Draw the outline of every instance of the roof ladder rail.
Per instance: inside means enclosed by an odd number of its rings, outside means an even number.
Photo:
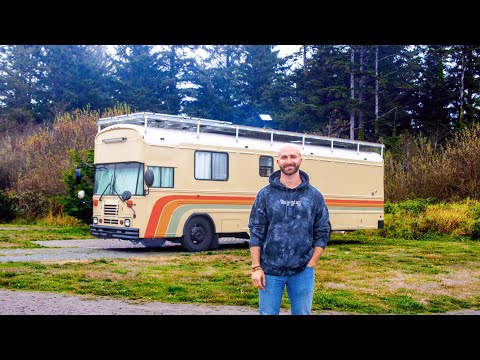
[[[273,147],[275,141],[290,141],[300,144],[300,137],[303,150],[311,144],[314,145],[324,146],[330,143],[330,149],[332,154],[338,151],[335,147],[339,147],[340,152],[345,151],[350,151],[355,152],[359,155],[363,152],[376,152],[382,159],[385,154],[385,145],[363,141],[342,139],[304,133],[276,130],[269,128],[263,128],[234,124],[230,122],[192,117],[185,116],[145,112],[141,112],[97,119],[97,132],[102,131],[102,127],[110,126],[124,123],[143,126],[146,134],[149,126],[154,127],[172,129],[176,130],[183,129],[195,130],[194,126],[196,126],[196,138],[199,139],[200,135],[200,131],[208,133],[218,133],[231,136],[235,135],[235,139],[236,143],[240,143],[240,135],[246,138],[263,139],[268,145],[268,132],[270,132],[270,146]]]

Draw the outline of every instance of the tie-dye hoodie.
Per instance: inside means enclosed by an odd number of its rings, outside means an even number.
[[[295,274],[303,271],[312,256],[314,247],[320,247],[325,248],[330,235],[329,213],[322,194],[310,184],[308,175],[299,169],[302,183],[292,190],[280,182],[280,169],[270,175],[269,180],[270,184],[261,189],[258,193],[251,210],[249,223],[250,235],[250,247],[259,245],[261,249],[260,262],[265,274],[282,276]]]

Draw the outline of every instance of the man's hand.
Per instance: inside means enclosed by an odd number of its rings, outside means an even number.
[[[264,290],[264,286],[266,285],[266,280],[264,272],[260,268],[260,270],[253,271],[251,276],[253,285],[258,289],[263,290]]]

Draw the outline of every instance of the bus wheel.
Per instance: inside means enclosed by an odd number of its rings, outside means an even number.
[[[218,234],[215,234],[213,237],[212,241],[210,245],[209,249],[212,250],[218,249],[220,245],[219,241],[219,237]]]
[[[184,234],[181,240],[181,245],[189,251],[194,252],[204,251],[209,249],[214,237],[212,227],[209,221],[205,217],[199,216],[193,216],[186,224],[184,230]]]

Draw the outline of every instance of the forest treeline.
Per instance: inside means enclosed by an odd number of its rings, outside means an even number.
[[[193,116],[234,122],[238,124],[263,126],[258,114],[270,114],[273,119],[271,126],[277,129],[309,132],[388,144],[404,131],[408,130],[439,142],[463,127],[479,120],[480,45],[304,45],[298,52],[281,59],[274,45],[179,45],[157,46],[145,45],[93,46],[71,45],[0,45],[0,131],[35,124],[52,123],[58,114],[86,108],[101,111],[121,103],[129,104],[133,111],[146,111]]]
[[[307,45],[287,58],[280,58],[273,45],[158,46],[138,45],[113,47],[113,53],[103,46],[0,45],[0,208],[15,207],[17,217],[37,217],[49,212],[56,214],[65,211],[70,189],[64,175],[93,147],[97,118],[137,111],[149,111],[231,121],[238,124],[264,126],[258,114],[270,114],[273,120],[269,126],[280,129],[385,143],[385,195],[387,201],[434,197],[447,201],[469,198],[480,199],[480,164],[477,155],[480,151],[479,107],[480,65],[479,46],[467,45],[398,46],[394,45]]]

